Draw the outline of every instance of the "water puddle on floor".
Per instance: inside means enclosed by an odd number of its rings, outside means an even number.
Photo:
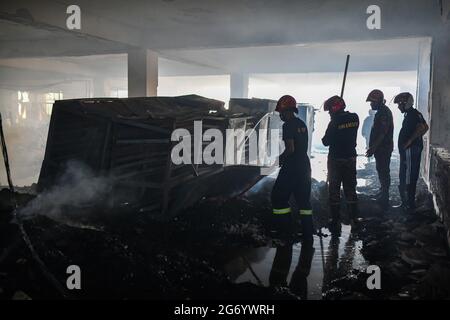
[[[341,238],[321,237],[315,235],[313,247],[304,247],[299,243],[287,246],[271,247],[263,247],[251,249],[245,249],[235,254],[233,259],[224,266],[225,271],[234,283],[250,282],[262,286],[289,286],[291,290],[304,299],[317,300],[322,299],[322,293],[329,289],[330,283],[335,279],[346,275],[353,269],[365,269],[367,264],[361,253],[362,243],[351,236],[350,226],[343,226]]]
[[[368,186],[369,182],[367,179],[359,178],[357,180],[357,186],[360,187],[364,187]]]

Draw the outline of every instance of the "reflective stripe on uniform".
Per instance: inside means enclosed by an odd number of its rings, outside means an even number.
[[[290,208],[274,209],[273,210],[273,214],[287,214],[291,212],[291,208],[289,207]]]
[[[311,210],[300,210],[300,215],[312,215],[313,213],[313,211]]]

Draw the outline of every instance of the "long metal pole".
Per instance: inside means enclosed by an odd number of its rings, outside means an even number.
[[[6,141],[4,135],[2,123],[2,117],[0,113],[0,130],[1,142],[2,150],[5,166],[7,177],[8,185],[10,190],[13,203],[13,204],[15,208],[17,207],[17,203],[15,197],[15,193],[14,186],[12,182],[9,163],[8,154],[6,146]]]
[[[345,69],[343,81],[341,91],[340,97],[343,98],[344,94],[344,92],[346,81],[348,70],[349,63],[350,57],[350,55],[347,55]]]

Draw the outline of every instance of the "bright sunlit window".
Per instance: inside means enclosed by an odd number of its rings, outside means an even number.
[[[56,100],[62,100],[63,98],[63,94],[62,92],[58,92],[56,93],[52,92],[50,93],[46,93],[45,96],[45,111],[47,115],[51,115],[53,105]]]
[[[18,91],[18,118],[21,119],[26,119],[27,117],[27,106],[30,102],[29,97],[29,93],[25,91]],[[18,121],[19,120],[15,121],[18,122]]]
[[[127,98],[128,96],[128,90],[119,89],[115,89],[110,91],[110,96],[116,98]]]

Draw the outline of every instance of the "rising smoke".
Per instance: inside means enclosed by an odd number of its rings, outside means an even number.
[[[28,218],[37,215],[44,215],[53,219],[62,220],[76,216],[80,216],[88,211],[83,209],[101,204],[111,190],[111,177],[95,176],[90,168],[80,162],[74,161],[67,162],[66,168],[57,183],[50,189],[40,194],[25,207],[19,211],[19,215],[23,218]]]

